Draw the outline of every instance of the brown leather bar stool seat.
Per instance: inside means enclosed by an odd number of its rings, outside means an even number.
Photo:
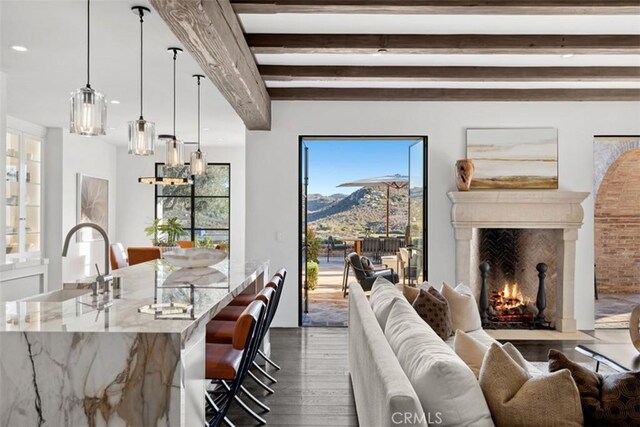
[[[231,344],[232,338],[229,344],[206,344],[206,364],[205,366],[206,378],[213,378],[229,380],[233,380],[237,376],[243,353],[242,350],[235,349]]]
[[[233,321],[237,320],[240,316],[244,310],[245,306],[227,306],[222,309],[221,312],[217,314],[214,318],[214,320]]]
[[[228,305],[233,306],[247,306],[257,298],[257,294],[248,293],[246,294],[243,293],[234,298],[230,304]]]

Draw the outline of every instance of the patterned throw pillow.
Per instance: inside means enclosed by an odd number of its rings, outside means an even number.
[[[366,257],[364,257],[364,256],[360,258],[361,264],[364,270],[369,272],[373,272],[374,271],[374,267],[370,260]]]
[[[450,311],[447,301],[435,288],[430,287],[426,290],[421,287],[419,294],[414,301],[412,305],[418,314],[436,333],[439,337],[445,340],[453,334]]]
[[[605,425],[626,426],[635,426],[640,425],[640,372],[633,372],[614,374],[606,376],[594,372],[568,359],[563,353],[552,349],[549,353],[549,371],[553,372],[563,369],[569,369],[579,391],[586,425],[601,426]]]

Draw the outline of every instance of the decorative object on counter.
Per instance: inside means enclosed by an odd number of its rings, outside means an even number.
[[[7,165],[6,168],[6,181],[11,182],[18,182],[19,174],[18,167],[14,165]]]
[[[166,316],[170,316],[172,317],[178,315],[185,315],[193,311],[193,305],[184,303],[178,303],[170,302],[168,303],[160,303],[150,304],[143,306],[138,309],[139,313],[148,314],[152,314],[158,318],[163,318]]]
[[[71,94],[70,103],[71,116],[70,125],[70,132],[84,136],[91,136],[106,135],[107,101],[104,94],[91,88],[90,81],[90,0],[87,0],[87,82],[85,87],[81,87]]]
[[[640,331],[639,333],[640,325],[640,305],[637,305],[631,313],[629,325],[629,331],[631,340],[635,348],[640,352]]]
[[[158,137],[160,141],[164,142],[166,151],[165,164],[168,167],[178,167],[184,165],[184,146],[183,141],[179,140],[176,135],[176,61],[178,53],[183,51],[181,49],[176,47],[172,47],[167,50],[173,52],[173,134],[171,135],[166,134],[160,135]]]
[[[178,267],[185,268],[199,268],[211,266],[227,258],[227,253],[221,250],[198,248],[191,248],[187,249],[179,248],[164,254],[164,258],[170,263]]]
[[[558,144],[557,129],[553,128],[497,128],[495,129],[467,129],[467,158],[474,161],[475,167],[475,174],[470,188],[537,189],[558,189]]]
[[[107,179],[99,178],[81,174],[77,174],[77,223],[92,223],[98,225],[108,233],[109,213],[109,182]],[[81,242],[101,240],[101,234],[92,229],[87,229],[82,232],[77,234],[77,241]]]
[[[150,9],[143,6],[135,6],[130,9],[139,17],[140,27],[140,115],[138,120],[130,121],[128,125],[129,133],[128,153],[141,156],[148,156],[154,154],[155,134],[155,123],[147,121],[143,118],[143,25],[145,12],[150,14]]]
[[[152,242],[154,246],[168,247],[172,248],[177,246],[177,241],[182,237],[188,234],[188,232],[184,230],[177,217],[173,217],[163,220],[156,217],[149,226],[144,229],[147,236],[152,238]]]
[[[200,101],[200,94],[201,78],[205,77],[204,75],[196,74],[192,77],[196,77],[197,81],[198,91],[198,97],[197,95],[198,103],[197,109],[198,115],[197,119],[198,127],[198,138],[197,142],[198,146],[197,151],[191,153],[190,160],[190,171],[192,175],[205,175],[207,166],[206,153],[201,151],[201,125],[200,120],[201,116],[200,109],[201,102]]]
[[[458,191],[469,191],[471,184],[474,171],[475,167],[473,161],[468,159],[461,159],[456,162],[456,184]]]

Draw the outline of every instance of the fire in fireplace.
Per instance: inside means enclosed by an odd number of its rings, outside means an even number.
[[[546,264],[540,263],[536,265],[539,281],[535,304],[530,297],[523,295],[518,283],[505,283],[501,291],[493,291],[490,296],[487,280],[489,275],[490,267],[488,262],[482,262],[479,267],[482,279],[481,286],[479,309],[484,328],[516,328],[551,329],[551,324],[545,320],[544,311],[546,307],[545,282],[546,274],[548,268]]]
[[[489,313],[489,320],[500,322],[524,322],[533,320],[538,311],[531,303],[530,298],[523,295],[517,283],[510,284],[505,283],[503,290],[499,291],[494,291],[490,297]]]

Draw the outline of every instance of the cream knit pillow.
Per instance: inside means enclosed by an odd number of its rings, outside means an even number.
[[[579,393],[577,387],[568,369],[563,369],[554,373],[533,378],[511,358],[503,348],[494,343],[489,349],[484,359],[480,372],[479,382],[492,415],[493,421],[497,427],[505,426],[513,427],[534,425],[538,427],[553,426],[560,426],[567,427],[583,425],[583,417]]]
[[[444,281],[441,292],[448,302],[451,313],[452,327],[454,331],[459,329],[465,332],[476,330],[481,328],[482,324],[477,303],[470,289],[461,283],[454,289]]]
[[[459,357],[467,364],[477,378],[479,375],[483,360],[489,349],[489,347],[461,330],[455,331],[454,350]],[[507,342],[501,346],[516,363],[526,371],[528,371],[526,360],[512,343]]]

